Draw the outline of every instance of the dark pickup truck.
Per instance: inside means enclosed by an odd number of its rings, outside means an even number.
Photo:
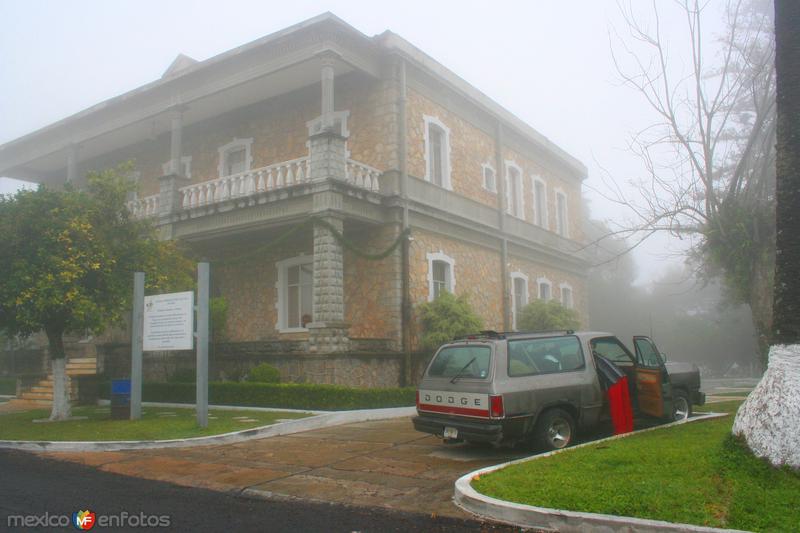
[[[705,396],[700,390],[700,376],[696,366],[689,363],[666,363],[651,339],[641,336],[633,337],[633,352],[611,333],[561,331],[557,332],[518,333],[485,332],[449,343],[439,348],[427,368],[417,392],[417,416],[412,420],[417,430],[437,435],[444,439],[491,443],[529,441],[545,449],[563,448],[571,443],[578,428],[591,428],[609,418],[608,398],[598,370],[597,361],[602,358],[628,377],[630,396],[634,412],[667,420],[681,420],[690,416],[693,404],[704,404]]]

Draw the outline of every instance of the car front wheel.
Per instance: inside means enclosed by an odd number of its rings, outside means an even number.
[[[574,437],[575,431],[575,424],[571,415],[567,412],[561,409],[555,408],[547,411],[540,416],[535,426],[533,435],[535,445],[540,449],[548,451],[562,449],[570,445]]]

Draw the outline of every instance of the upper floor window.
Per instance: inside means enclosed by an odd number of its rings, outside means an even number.
[[[519,218],[524,218],[524,204],[523,200],[522,171],[520,167],[512,162],[506,161],[506,174],[508,209],[509,214]]]
[[[427,253],[428,267],[429,301],[433,301],[444,291],[453,293],[455,284],[454,271],[455,261],[450,257],[440,252],[436,253]]]
[[[495,172],[494,168],[488,164],[482,164],[483,184],[483,188],[491,192],[496,192],[497,188]]]
[[[533,179],[534,189],[534,193],[533,197],[534,203],[534,223],[539,226],[546,228],[548,227],[547,214],[547,201],[546,184],[541,178],[537,177]]]
[[[512,285],[512,327],[515,331],[518,327],[520,311],[528,304],[528,278],[525,274],[518,272],[511,273]]]
[[[181,168],[179,173],[182,177],[191,178],[191,164],[192,156],[181,156]],[[162,165],[162,171],[163,175],[167,175],[172,172],[171,167],[171,160]]]
[[[450,131],[438,118],[424,115],[425,126],[425,130],[424,134],[425,138],[426,180],[434,184],[447,189],[452,189],[450,175],[451,171],[450,154]]]
[[[563,191],[557,190],[555,195],[556,203],[556,232],[563,237],[568,237],[568,229],[567,196]]]
[[[573,300],[573,291],[571,286],[566,283],[562,283],[560,286],[561,303],[563,307],[571,309],[574,305]]]
[[[538,288],[538,298],[547,301],[552,298],[552,284],[548,279],[544,278],[540,278],[537,280]]]
[[[308,323],[313,321],[313,302],[312,298],[313,282],[313,258],[309,256],[300,256],[300,257],[284,260],[277,263],[278,271],[278,330],[283,331],[301,331],[305,329]]]
[[[231,142],[219,148],[219,177],[229,176],[250,170],[252,162],[251,149],[253,138],[247,139],[235,139]]]

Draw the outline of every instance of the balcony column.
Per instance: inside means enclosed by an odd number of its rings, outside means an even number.
[[[324,224],[315,224],[313,232],[313,281],[312,296],[313,322],[307,325],[309,332],[309,350],[318,353],[331,353],[347,351],[349,347],[348,326],[345,322],[344,305],[344,279],[343,248],[332,229],[342,235],[343,229],[343,220],[336,212],[341,210],[342,204],[341,194],[329,190],[316,193],[313,199],[313,213],[320,215]]]
[[[182,208],[182,198],[179,189],[185,178],[182,174],[182,142],[183,114],[186,106],[176,105],[169,110],[171,126],[170,149],[170,164],[169,173],[159,178],[159,193],[158,212],[161,217],[169,216]]]
[[[335,127],[334,114],[334,64],[339,56],[332,52],[325,52],[319,55],[321,62],[321,115],[308,123],[309,127],[309,180],[314,181],[332,179],[346,181],[347,177],[346,162],[346,139],[342,134],[342,129]]]

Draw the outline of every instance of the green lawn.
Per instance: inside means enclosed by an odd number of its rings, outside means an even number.
[[[193,408],[169,408],[144,406],[142,419],[137,421],[121,420],[110,420],[110,407],[77,407],[72,410],[73,416],[86,416],[86,420],[46,423],[36,423],[32,420],[47,418],[50,410],[37,410],[0,414],[0,440],[93,441],[138,440],[161,440],[212,435],[272,424],[279,419],[295,419],[311,415],[305,413],[226,410],[210,410],[208,428],[202,429],[197,426]],[[237,420],[236,417],[246,417],[250,420]]]
[[[725,418],[657,430],[614,441],[600,443],[542,459],[515,465],[473,481],[473,487],[480,492],[496,498],[543,507],[664,520],[674,522],[759,531],[797,531],[800,518],[800,474],[784,469],[773,469],[767,463],[752,456],[742,444],[730,436],[733,415]],[[704,410],[735,413],[738,400],[705,406]]]

